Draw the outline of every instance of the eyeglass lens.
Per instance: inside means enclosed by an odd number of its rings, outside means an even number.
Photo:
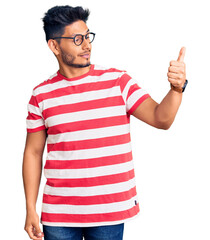
[[[94,40],[94,34],[93,33],[89,33],[85,35],[86,36],[81,35],[77,35],[74,40],[76,45],[78,45],[82,44],[84,36],[87,40],[89,40],[89,44],[90,43]]]

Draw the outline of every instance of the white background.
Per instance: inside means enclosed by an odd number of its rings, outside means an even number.
[[[3,2],[0,15],[1,29],[0,45],[1,49],[1,84],[0,91],[1,113],[1,172],[0,176],[1,186],[0,210],[1,216],[1,233],[6,233],[5,239],[30,239],[24,230],[25,218],[25,199],[22,178],[22,158],[25,144],[27,107],[33,88],[58,70],[57,61],[48,48],[45,39],[41,18],[48,9],[56,5],[80,5],[90,9],[91,13],[87,24],[92,32],[96,32],[96,38],[93,44],[92,57],[92,63],[127,70],[130,75],[137,80],[140,86],[148,91],[155,101],[160,102],[169,90],[169,84],[167,80],[167,74],[169,62],[177,59],[179,51],[182,46],[186,46],[186,54],[185,61],[187,68],[187,76],[189,83],[183,97],[183,101],[173,125],[168,131],[158,130],[143,123],[131,115],[131,133],[137,188],[141,211],[140,216],[135,220],[125,223],[124,240],[152,240],[156,239],[167,240],[195,240],[199,239],[210,240],[210,187],[209,139],[210,127],[209,101],[210,79],[209,73],[210,53],[210,18],[208,1],[167,0],[127,1],[108,0],[104,1],[81,0],[73,1],[56,0],[34,1],[19,0]],[[43,175],[37,205],[37,211],[40,215],[43,188],[46,180]]]

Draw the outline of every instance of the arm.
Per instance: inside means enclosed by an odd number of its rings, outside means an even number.
[[[38,233],[42,232],[39,226],[39,218],[36,212],[36,204],[39,188],[41,178],[42,168],[42,158],[46,140],[46,130],[36,132],[32,133],[27,133],[25,149],[24,152],[22,170],[24,187],[26,200],[26,210],[27,214],[26,218],[25,229],[29,235],[33,239],[40,239],[42,238],[37,238],[33,228],[34,227],[36,232]]]
[[[148,124],[157,128],[164,129],[169,129],[173,122],[177,113],[182,100],[182,93],[176,91],[176,89],[181,89],[185,83],[186,77],[186,72],[185,65],[183,61],[184,60],[185,48],[182,48],[177,61],[171,61],[170,66],[168,70],[168,81],[175,87],[169,91],[160,104],[157,103],[151,98],[146,99],[141,105],[136,108],[132,115]]]
[[[170,90],[166,96],[164,98],[160,104],[157,103],[151,98],[146,99],[141,105],[137,107],[135,111],[132,114],[132,115],[150,125],[157,128],[162,129],[169,129],[173,122],[180,105],[181,104],[182,94],[177,92],[173,90]]]

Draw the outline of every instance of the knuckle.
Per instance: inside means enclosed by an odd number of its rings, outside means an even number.
[[[177,62],[177,67],[179,68],[183,67],[183,63],[178,61]]]
[[[181,68],[180,71],[182,74],[186,71],[185,70],[184,68]]]
[[[178,85],[182,85],[182,80],[179,80],[177,81]]]
[[[181,62],[180,61],[180,66],[181,68],[185,68],[185,63]]]

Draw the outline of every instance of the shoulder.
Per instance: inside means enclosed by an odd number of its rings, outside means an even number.
[[[112,67],[108,67],[99,65],[95,64],[97,65],[94,65],[94,71],[99,71],[103,73],[111,72],[115,73],[119,73],[120,74],[118,75],[123,74],[127,71],[126,70],[122,70]]]
[[[96,75],[102,78],[102,79],[111,80],[116,80],[116,85],[120,86],[123,90],[124,89],[128,82],[132,79],[130,75],[128,74],[126,70],[121,70],[116,68],[110,67],[103,67],[99,65],[95,65],[94,68],[94,73],[95,77]]]
[[[33,88],[33,91],[34,95],[38,95],[40,93],[45,92],[45,90],[49,88],[55,83],[60,80],[59,79],[57,72],[56,72],[47,79],[41,82]]]

